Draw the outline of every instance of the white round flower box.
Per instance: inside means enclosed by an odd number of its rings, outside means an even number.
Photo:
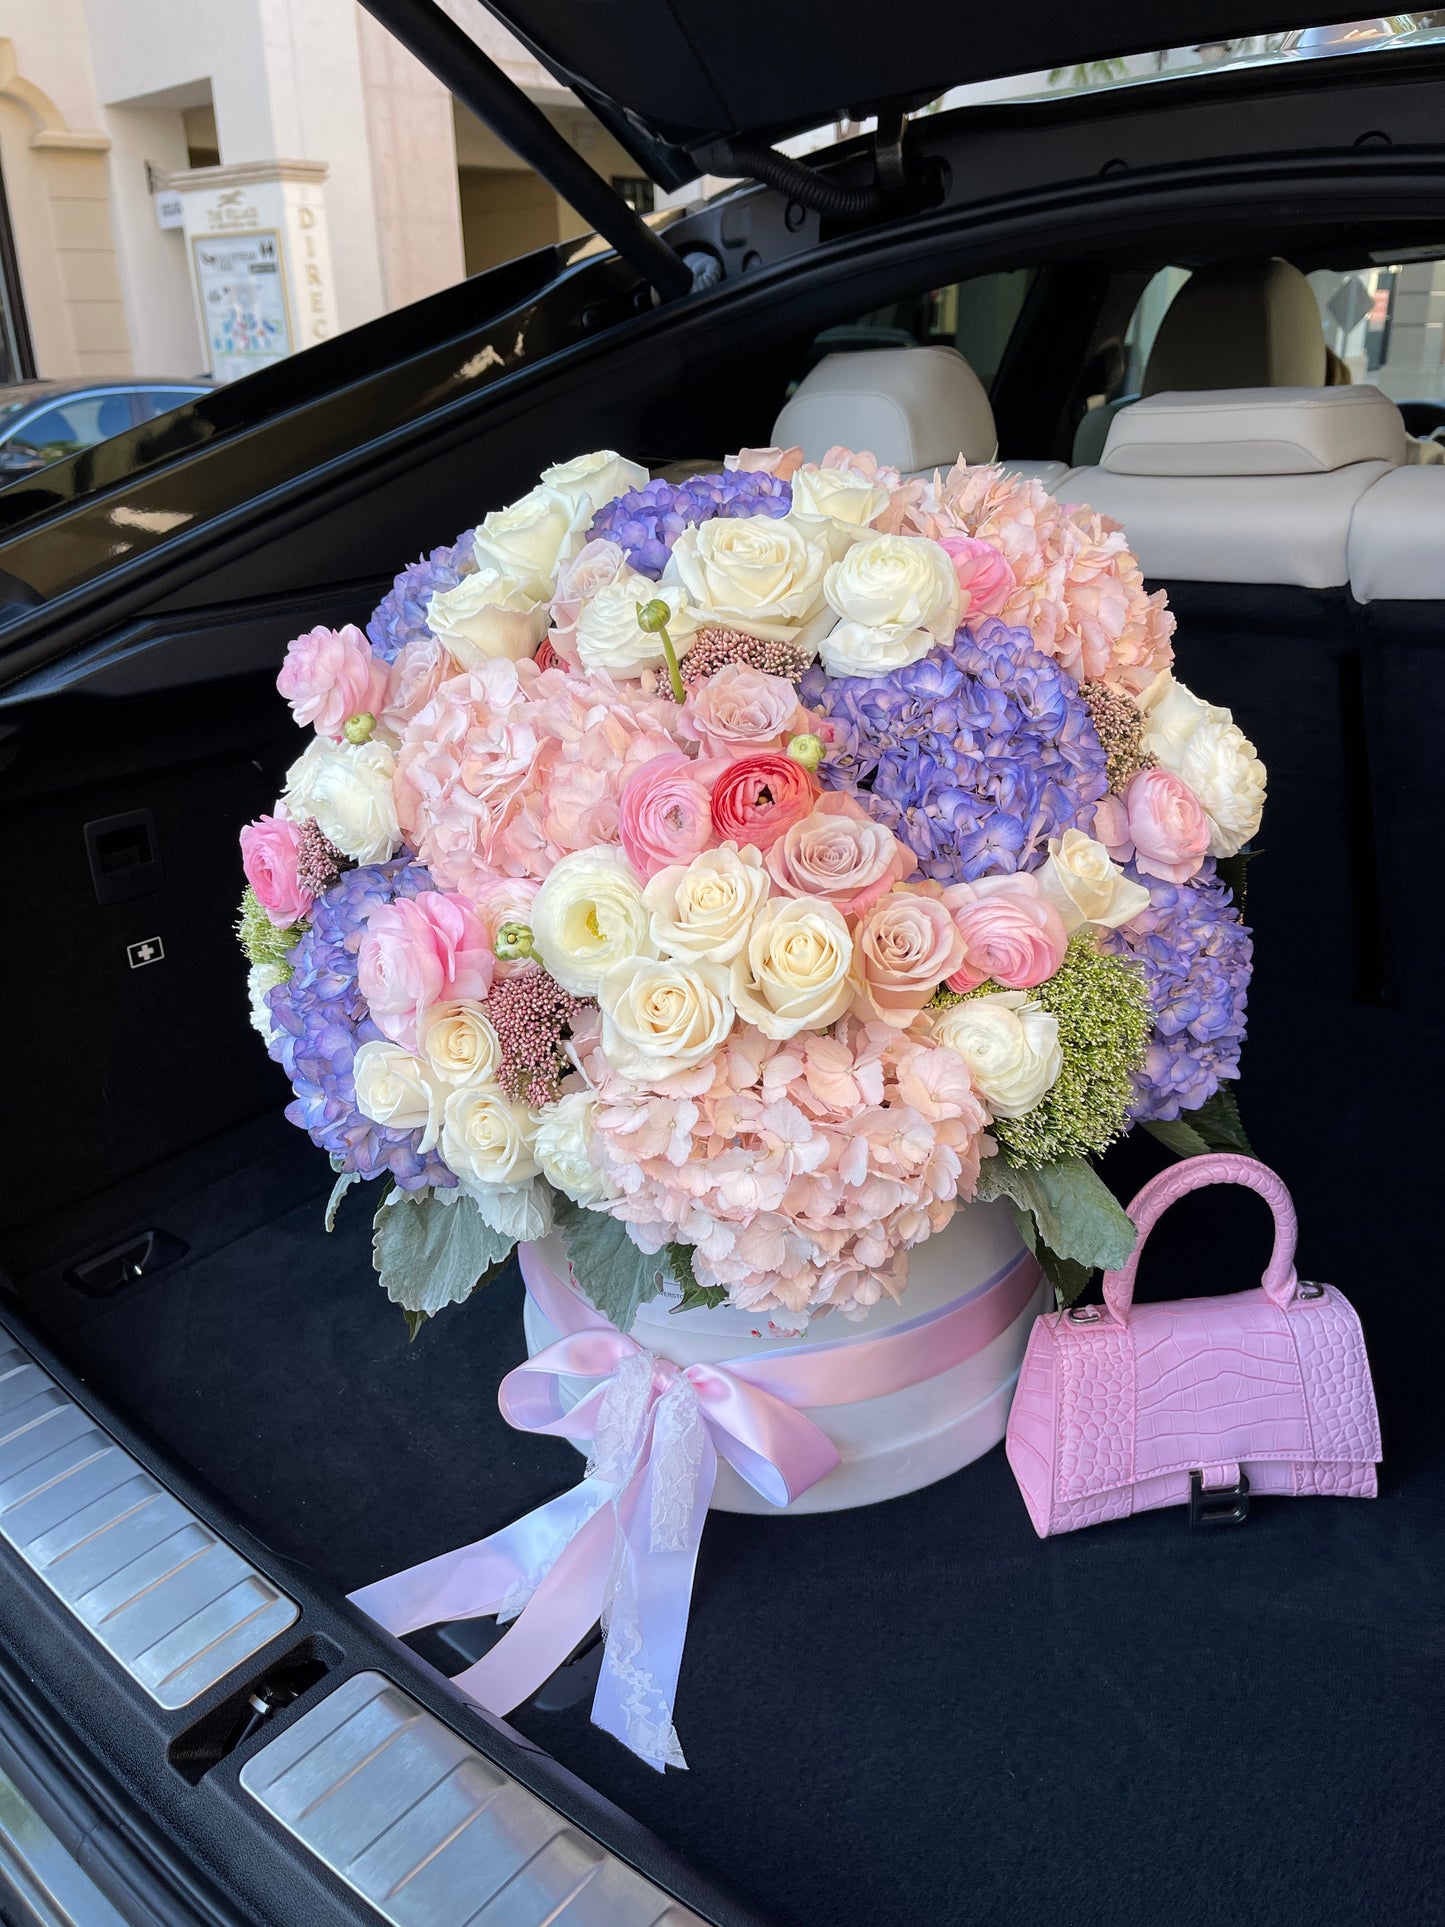
[[[1029,1330],[1038,1313],[1053,1308],[1053,1293],[1021,1244],[1010,1208],[1004,1203],[973,1204],[958,1212],[948,1228],[910,1251],[910,1282],[901,1303],[886,1298],[857,1323],[829,1314],[801,1338],[769,1330],[764,1317],[732,1309],[675,1311],[676,1291],[641,1307],[630,1334],[638,1344],[682,1367],[756,1358],[768,1353],[875,1339],[948,1309],[995,1278],[994,1290],[1018,1296],[1020,1264],[1034,1288],[1020,1312],[974,1354],[915,1384],[858,1402],[802,1408],[835,1443],[842,1461],[785,1510],[798,1513],[843,1509],[897,1497],[948,1476],[1001,1442]],[[720,1462],[712,1504],[717,1509],[766,1515],[778,1511],[724,1462]],[[534,1355],[558,1336],[529,1293],[524,1314],[529,1355]],[[523,1250],[559,1277],[567,1277],[566,1249],[556,1235]],[[567,1380],[562,1391],[569,1404],[586,1389],[581,1381]]]

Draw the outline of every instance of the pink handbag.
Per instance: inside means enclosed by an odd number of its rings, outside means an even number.
[[[1103,1279],[1104,1304],[1041,1315],[1032,1328],[1007,1429],[1007,1456],[1040,1537],[1187,1501],[1191,1523],[1238,1523],[1246,1516],[1251,1493],[1375,1497],[1381,1448],[1375,1398],[1359,1320],[1349,1302],[1331,1286],[1298,1281],[1293,1267],[1297,1222],[1288,1190],[1274,1172],[1248,1157],[1222,1153],[1185,1160],[1147,1183],[1129,1208],[1140,1235],[1126,1266]],[[1166,1207],[1189,1192],[1220,1181],[1247,1185],[1270,1203],[1276,1240],[1261,1287],[1224,1296],[1133,1306],[1135,1270],[1150,1229]]]

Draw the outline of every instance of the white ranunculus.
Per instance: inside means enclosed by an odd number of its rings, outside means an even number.
[[[261,963],[250,967],[247,979],[251,1023],[268,1046],[280,1029],[266,1001],[268,992],[286,979],[286,973],[280,965]]]
[[[517,578],[494,566],[486,565],[463,577],[451,590],[431,595],[427,611],[427,626],[462,670],[469,670],[486,659],[531,660],[550,624],[548,599],[539,600]]]
[[[1017,1118],[1034,1109],[1056,1082],[1062,1067],[1058,1020],[1022,991],[1004,991],[966,1000],[935,1015],[932,1030],[934,1044],[954,1050],[968,1066],[976,1088],[997,1118]]]
[[[597,1101],[591,1090],[577,1090],[564,1095],[541,1110],[533,1143],[534,1154],[546,1179],[563,1194],[584,1207],[601,1203],[616,1195],[615,1188],[590,1157],[588,1137]]]
[[[419,1050],[434,1078],[449,1086],[490,1083],[496,1080],[501,1060],[501,1045],[481,1003],[471,1000],[456,1000],[433,1004],[425,1012],[418,1027]]]
[[[363,744],[337,743],[318,736],[288,772],[283,802],[295,820],[314,819],[325,836],[347,856],[359,864],[382,862],[395,854],[401,840],[393,789],[395,762],[391,748],[374,739]]]
[[[424,1154],[436,1145],[441,1127],[445,1089],[439,1086],[425,1062],[395,1043],[374,1039],[362,1045],[355,1054],[353,1070],[357,1106],[362,1115],[376,1123],[401,1131],[418,1129],[424,1132],[419,1148]]]
[[[720,517],[686,528],[676,541],[661,582],[682,586],[700,624],[715,624],[769,640],[790,641],[812,649],[829,619],[821,585],[830,554],[824,542],[809,539],[794,521],[761,515],[735,518]]]
[[[628,491],[645,487],[650,479],[649,471],[612,450],[599,450],[550,466],[542,471],[540,482],[577,503],[587,502],[589,523],[600,508]]]
[[[532,905],[531,922],[534,945],[547,971],[576,996],[594,996],[605,972],[617,961],[655,955],[640,885],[629,863],[616,846],[595,846],[562,857],[548,873]]]
[[[761,854],[754,846],[729,843],[701,853],[684,866],[669,866],[653,876],[643,892],[653,946],[665,956],[721,964],[731,963],[745,945],[757,912],[769,895],[769,880]]]
[[[1042,897],[1058,911],[1069,935],[1086,924],[1114,929],[1130,921],[1150,904],[1149,890],[1127,878],[1103,845],[1074,827],[1049,842],[1047,862],[1035,873]]]
[[[851,532],[862,531],[887,509],[891,498],[888,490],[857,470],[825,468],[806,463],[791,479],[792,515],[801,518],[819,518],[843,524]]]
[[[732,1029],[736,1012],[726,992],[726,974],[717,966],[633,957],[610,968],[602,979],[597,994],[603,1015],[602,1044],[606,1060],[619,1074],[640,1083],[656,1083],[713,1057]]]
[[[584,669],[605,672],[615,678],[635,676],[645,669],[662,667],[666,657],[659,635],[642,630],[637,619],[638,607],[655,600],[665,601],[672,612],[667,631],[680,660],[691,647],[698,626],[680,584],[660,584],[630,567],[623,569],[581,604],[574,629],[574,649]]]
[[[818,646],[822,665],[832,675],[861,676],[882,674],[913,663],[938,644],[951,639],[960,619],[961,599],[957,574],[951,558],[940,545],[925,537],[874,534],[858,541],[825,574],[825,593],[829,606],[840,619]]]
[[[498,1085],[478,1085],[449,1090],[443,1107],[440,1140],[442,1158],[463,1183],[483,1187],[520,1185],[539,1174],[531,1143],[535,1122],[527,1107],[508,1098]]]
[[[851,1000],[853,945],[845,918],[831,902],[801,898],[772,898],[759,910],[744,948],[731,964],[730,995],[739,1016],[773,1039],[786,1039],[805,1029],[823,1029],[843,1015]]]
[[[1193,790],[1210,821],[1210,854],[1217,858],[1236,854],[1258,831],[1266,798],[1266,770],[1255,749],[1235,723],[1228,708],[1206,704],[1165,670],[1149,686],[1139,700],[1145,716],[1142,747]]]
[[[475,534],[474,552],[478,569],[493,568],[518,586],[534,601],[550,602],[561,565],[581,546],[582,533],[593,514],[585,495],[575,496],[541,483],[515,502],[487,515]]]

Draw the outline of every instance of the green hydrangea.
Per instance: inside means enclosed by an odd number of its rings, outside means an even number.
[[[1144,973],[1130,960],[1101,953],[1094,932],[1085,928],[1071,938],[1064,962],[1055,976],[1029,993],[1058,1020],[1062,1067],[1059,1078],[1041,1103],[1019,1119],[997,1119],[991,1128],[1012,1163],[1036,1168],[1060,1159],[1098,1154],[1128,1129],[1134,1072],[1142,1066],[1152,1021]]]
[[[310,927],[308,923],[300,921],[283,928],[273,925],[256,896],[249,884],[243,893],[235,931],[250,965],[271,965],[283,972],[281,981],[289,980],[292,972],[289,952]]]

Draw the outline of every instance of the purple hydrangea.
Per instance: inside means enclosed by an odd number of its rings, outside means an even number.
[[[359,1046],[383,1035],[370,1017],[358,984],[357,954],[369,911],[398,897],[412,897],[435,888],[427,869],[404,854],[397,860],[348,870],[313,909],[311,928],[291,952],[292,976],[269,992],[267,1000],[278,1029],[269,1053],[284,1068],[296,1094],[285,1115],[331,1155],[335,1167],[371,1179],[389,1171],[403,1190],[453,1186],[456,1180],[434,1155],[420,1153],[420,1130],[394,1130],[365,1119],[357,1109],[352,1065]]]
[[[374,654],[389,664],[406,644],[429,632],[426,627],[427,607],[432,594],[451,590],[462,578],[472,560],[475,531],[469,528],[449,547],[440,547],[410,565],[395,577],[394,587],[372,613],[366,632]]]
[[[791,508],[792,494],[788,482],[767,473],[738,470],[698,475],[678,484],[659,479],[627,492],[601,508],[588,529],[588,539],[609,539],[620,545],[637,571],[655,579],[662,574],[675,541],[686,527],[720,517],[785,516]]]
[[[1224,1079],[1236,1077],[1245,1030],[1246,998],[1252,963],[1252,940],[1229,891],[1217,876],[1210,860],[1191,881],[1176,885],[1140,874],[1131,863],[1126,874],[1149,889],[1151,906],[1121,930],[1104,934],[1103,947],[1114,954],[1134,956],[1145,969],[1154,1022],[1144,1066],[1136,1075],[1132,1116],[1136,1121],[1171,1120],[1204,1104]]]
[[[829,679],[815,667],[801,684],[802,700],[834,723],[835,734],[819,773],[826,787],[856,790],[863,805],[914,851],[926,876],[944,883],[1036,868],[1046,857],[1048,840],[1084,820],[1107,789],[1106,756],[1077,684],[1057,663],[1034,648],[1029,632],[989,618],[905,668],[878,677]]]

